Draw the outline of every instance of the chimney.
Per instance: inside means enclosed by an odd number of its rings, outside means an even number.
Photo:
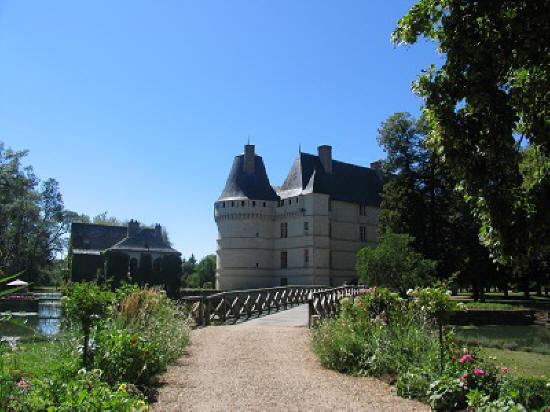
[[[248,144],[246,146],[245,144],[243,171],[248,174],[253,174],[255,170],[255,146],[253,145]]]
[[[382,160],[378,160],[370,163],[370,168],[374,170],[381,171],[382,169]]]
[[[321,163],[326,173],[332,173],[332,147],[329,145],[322,145],[318,147],[318,155]]]
[[[162,228],[160,224],[156,224],[154,230],[154,238],[159,241],[162,240]]]
[[[139,222],[134,220],[130,220],[128,223],[127,232],[127,236],[130,237],[134,236],[135,235],[139,232],[140,226]]]

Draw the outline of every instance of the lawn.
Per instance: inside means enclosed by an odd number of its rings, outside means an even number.
[[[51,341],[47,340],[41,340],[33,342],[23,343],[19,343],[14,351],[9,351],[3,355],[4,372],[15,378],[22,378],[26,380],[48,376],[55,368],[59,366],[59,359],[68,353],[65,346],[69,343],[67,339],[60,338]]]
[[[456,333],[457,339],[461,342],[472,345],[528,352],[534,352],[550,355],[550,328],[536,325],[521,326],[485,325],[483,326],[460,326],[456,328]]]
[[[543,375],[550,376],[550,355],[530,352],[514,351],[504,349],[490,348],[482,348],[481,352],[486,355],[496,358],[497,365],[501,367],[505,366],[509,369],[510,373],[527,376],[538,376]]]

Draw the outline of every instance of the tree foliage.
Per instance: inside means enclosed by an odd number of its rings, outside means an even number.
[[[35,175],[31,166],[23,166],[23,160],[28,155],[28,151],[14,151],[5,148],[4,144],[0,141],[0,266],[10,273],[24,271],[23,278],[28,281],[35,282],[42,268],[49,268],[55,260],[57,254],[63,251],[66,244],[65,234],[69,231],[69,220],[63,204],[58,182],[52,178],[42,181]]]
[[[459,284],[467,285],[473,284],[476,296],[484,282],[495,280],[497,276],[497,267],[491,260],[487,249],[480,244],[478,238],[479,227],[463,197],[455,191],[456,181],[438,154],[426,145],[426,136],[429,132],[429,125],[422,119],[416,120],[407,113],[396,113],[383,122],[379,131],[378,141],[388,156],[384,161],[384,170],[393,176],[383,189],[379,227],[380,233],[385,233],[388,229],[397,233],[408,233],[414,238],[413,247],[427,258],[438,262],[437,273],[442,280],[457,272]],[[502,271],[498,274],[502,277]]]
[[[523,156],[521,149],[525,142],[536,149],[539,159],[548,159],[550,155],[550,13],[550,0],[484,2],[467,2],[459,0],[421,0],[400,20],[393,34],[394,43],[415,43],[420,36],[433,40],[445,59],[441,68],[431,67],[421,75],[413,86],[418,95],[424,99],[426,120],[432,125],[428,143],[441,158],[457,180],[457,186],[472,209],[480,225],[480,240],[489,248],[495,259],[511,267],[517,272],[528,272],[532,263],[548,255],[550,250],[550,175],[547,171],[537,174],[531,169],[521,167]]]
[[[356,264],[356,269],[360,280],[363,284],[387,287],[399,292],[404,297],[408,289],[427,284],[435,275],[436,262],[425,258],[412,247],[413,238],[407,234],[399,234],[388,231],[380,239],[377,248],[364,247],[358,253]]]

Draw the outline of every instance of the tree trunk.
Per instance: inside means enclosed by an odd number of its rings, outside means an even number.
[[[86,367],[88,366],[88,354],[89,350],[88,345],[89,347],[90,332],[90,328],[87,324],[84,327],[84,338],[83,359],[83,366]]]

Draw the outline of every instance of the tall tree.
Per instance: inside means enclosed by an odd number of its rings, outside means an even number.
[[[544,157],[550,157],[550,22],[550,0],[504,0],[499,2],[451,0],[419,0],[399,22],[393,34],[393,42],[414,44],[420,36],[433,40],[444,57],[444,64],[438,69],[433,65],[420,76],[414,87],[418,95],[424,99],[426,116],[432,127],[429,143],[442,159],[459,183],[458,187],[471,207],[480,225],[480,239],[490,250],[495,259],[511,267],[518,273],[527,274],[532,263],[548,255],[550,248],[550,174],[541,175],[532,185],[525,186],[524,182],[532,178],[520,168],[522,145],[526,142],[537,146]]]
[[[58,184],[53,178],[42,182],[35,175],[31,166],[23,166],[23,160],[29,152],[23,151],[14,152],[10,149],[5,149],[4,143],[0,142],[0,266],[6,269],[7,273],[15,273],[24,270],[23,278],[32,282],[36,280],[41,268],[52,265],[55,260],[57,254],[63,250],[66,242],[65,235],[68,230],[68,222]]]
[[[478,239],[478,225],[473,218],[469,207],[454,190],[456,183],[439,155],[427,146],[425,140],[429,130],[429,126],[422,117],[418,122],[408,113],[396,113],[383,122],[379,131],[378,141],[387,155],[384,164],[385,171],[392,174],[392,178],[383,188],[380,221],[380,233],[385,233],[388,229],[397,233],[409,233],[414,239],[413,246],[426,257],[438,262],[438,276],[443,279],[458,272],[458,281],[466,285],[472,285],[476,296],[483,285],[493,281],[496,266],[490,261],[487,249],[480,245]]]

